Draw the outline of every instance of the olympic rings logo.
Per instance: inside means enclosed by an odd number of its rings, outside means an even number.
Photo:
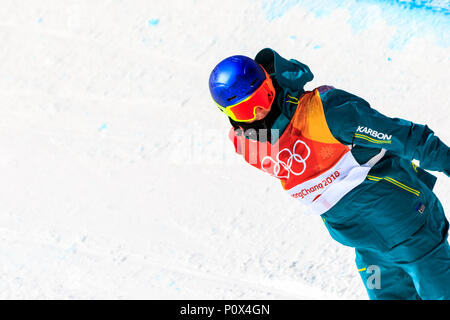
[[[294,145],[292,152],[287,148],[284,149],[279,152],[276,157],[276,162],[271,156],[266,156],[262,159],[261,164],[261,169],[271,174],[266,168],[265,164],[268,164],[270,169],[272,163],[273,165],[273,173],[272,175],[278,178],[289,178],[291,173],[297,176],[301,175],[305,172],[306,168],[306,161],[309,157],[311,152],[310,149],[306,143],[300,140],[297,140]],[[299,144],[303,145],[307,152],[306,156],[304,158],[299,154],[296,153],[296,149]],[[297,172],[292,169],[294,163],[302,164],[303,168],[300,172]],[[281,160],[280,157],[285,154],[289,155],[286,161]],[[280,171],[285,168],[287,175],[280,175]]]

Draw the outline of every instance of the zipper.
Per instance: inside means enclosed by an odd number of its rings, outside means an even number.
[[[417,196],[420,196],[420,191],[412,188],[392,178],[387,176],[385,177],[378,177],[371,175],[367,175],[367,179],[373,181],[379,181],[384,180],[393,184]]]

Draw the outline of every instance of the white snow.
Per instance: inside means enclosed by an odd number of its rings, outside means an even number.
[[[0,14],[0,221],[0,299],[367,299],[355,265],[353,250],[332,241],[319,217],[304,216],[302,207],[282,190],[278,181],[245,164],[235,153],[227,138],[229,123],[212,102],[207,85],[210,71],[221,59],[234,54],[253,56],[264,47],[275,48],[283,57],[296,59],[308,64],[316,77],[307,90],[323,84],[333,85],[363,97],[382,113],[429,125],[444,142],[450,143],[448,102],[450,61],[448,12],[403,8],[374,1],[251,1],[162,0],[30,1],[2,0]],[[439,177],[435,190],[447,211],[450,206],[450,180],[442,173],[433,173]]]

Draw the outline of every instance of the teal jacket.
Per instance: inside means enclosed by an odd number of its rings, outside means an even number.
[[[427,125],[417,124],[407,120],[387,117],[374,109],[362,98],[342,90],[331,87],[320,87],[320,93],[327,123],[333,136],[342,143],[353,147],[351,151],[358,163],[363,164],[383,148],[387,150],[386,154],[370,171],[365,181],[345,196],[333,207],[322,215],[324,221],[332,237],[344,245],[361,248],[390,249],[417,231],[425,222],[427,209],[437,200],[432,190],[437,178],[425,170],[441,171],[450,177],[450,149],[433,132]],[[270,128],[284,131],[296,109],[297,105],[292,97],[299,98],[304,92],[304,85],[313,79],[313,74],[307,66],[294,59],[286,60],[273,50],[268,48],[261,50],[254,59],[269,71],[272,78],[278,83],[280,91],[277,95],[277,105],[282,112]],[[412,159],[420,160],[420,167],[413,164]]]

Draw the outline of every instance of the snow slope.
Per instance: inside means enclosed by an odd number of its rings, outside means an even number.
[[[253,56],[263,47],[272,47],[285,57],[297,59],[309,65],[316,78],[306,89],[328,83],[363,97],[382,113],[429,125],[443,141],[450,143],[448,102],[450,61],[449,50],[449,1],[298,1],[236,0],[222,1],[168,0],[24,1],[2,0],[0,14],[0,177],[0,299],[367,299],[353,260],[353,250],[338,244],[330,238],[320,218],[305,215],[298,203],[287,196],[276,180],[247,165],[236,155],[227,139],[228,123],[211,101],[207,85],[208,74],[218,61],[234,53]],[[450,208],[450,180],[440,173],[435,173],[439,178],[435,190],[446,209]]]

